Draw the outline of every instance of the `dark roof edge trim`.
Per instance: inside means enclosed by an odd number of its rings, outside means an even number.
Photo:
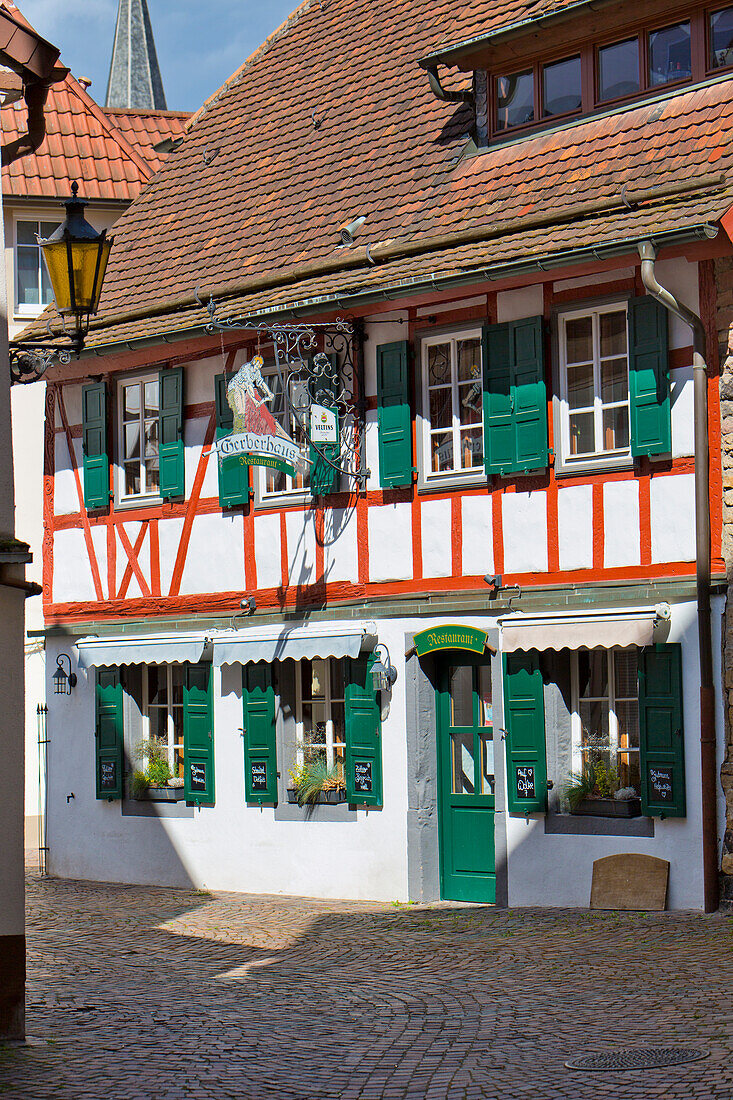
[[[367,291],[339,292],[263,310],[246,312],[245,316],[261,320],[270,317],[310,315],[357,307],[375,302],[398,300],[406,294],[446,290],[482,281],[488,282],[597,260],[601,261],[636,253],[637,242],[650,239],[658,250],[717,237],[720,227],[708,222],[660,233],[644,233],[598,246],[587,246],[534,258],[490,266],[483,265],[455,275],[428,274],[402,280],[387,288],[373,288]],[[207,334],[206,324],[200,324],[188,328],[85,348],[80,358],[101,357],[119,352],[195,338]]]

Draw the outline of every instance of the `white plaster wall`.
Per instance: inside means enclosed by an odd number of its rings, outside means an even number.
[[[694,455],[694,406],[693,369],[691,365],[670,371],[672,452],[673,457],[684,457]]]
[[[695,535],[695,497],[694,474],[653,477],[650,485],[652,562],[694,561],[696,556]]]
[[[544,310],[544,293],[542,283],[527,287],[499,292],[497,296],[497,321],[501,323],[542,315]]]
[[[702,877],[699,738],[699,680],[695,604],[690,602],[673,606],[669,640],[683,643],[683,681],[687,818],[654,819],[654,838],[545,835],[543,815],[506,814],[510,906],[589,906],[593,861],[604,856],[629,852],[651,855],[670,861],[669,909],[700,909],[704,906]],[[556,782],[563,777],[548,775]]]
[[[663,259],[656,262],[655,269],[656,277],[663,287],[669,290],[683,303],[696,313],[699,313],[699,283],[698,264],[680,257],[672,259]],[[690,328],[675,316],[669,315],[669,345],[671,349],[689,347],[692,343],[692,336]]]
[[[184,365],[185,385],[184,402],[188,405],[208,403],[213,403],[215,399],[214,388],[214,378],[217,374],[224,373],[225,367],[225,357],[219,356],[214,356],[207,359],[195,360]]]
[[[505,573],[546,572],[548,568],[547,527],[547,493],[540,491],[529,493],[506,493],[502,495],[502,512],[504,555]]]
[[[592,486],[579,485],[560,488],[558,494],[558,545],[560,570],[591,569],[593,564],[593,521]]]
[[[78,513],[80,509],[79,498],[74,472],[71,465],[67,440],[65,433],[57,433],[54,440],[55,450],[54,505],[55,515],[61,515]],[[76,467],[81,472],[82,464],[82,442],[81,438],[74,438],[72,442],[75,457]],[[42,530],[37,544],[39,553],[42,543]],[[42,494],[38,508],[42,508]],[[32,491],[27,485],[23,491]],[[38,488],[41,493],[42,478]]]
[[[422,500],[421,507],[422,570],[424,577],[447,577],[452,575],[452,533],[451,502],[448,498],[437,500]]]
[[[328,583],[339,582],[358,583],[358,573],[357,512],[355,507],[346,509],[325,509],[324,514],[324,567],[325,577]]]
[[[292,587],[312,584],[317,580],[315,515],[312,511],[304,512],[287,512],[286,519],[288,582]]]
[[[477,306],[486,306],[487,302],[487,295],[479,295],[467,299],[463,299],[441,303],[437,303],[419,307],[416,312],[418,317],[428,317],[432,315],[439,315],[446,312],[454,312],[463,310]]]
[[[279,587],[282,583],[280,515],[275,514],[256,516],[254,522],[254,534],[255,562],[258,588],[272,588]]]
[[[606,568],[612,568],[640,564],[639,483],[635,480],[604,483],[603,491],[604,521],[604,564]]]
[[[160,566],[160,573],[161,593],[166,596],[170,591],[171,583],[183,527],[183,520],[179,518],[158,520],[158,535]]]
[[[195,418],[185,422],[184,429],[185,496],[188,501],[191,495],[203,448],[206,430],[209,422],[207,418]],[[218,479],[217,460],[215,455],[208,459],[201,491],[200,499],[218,498]]]
[[[371,582],[376,582],[411,579],[413,575],[411,504],[407,503],[397,503],[390,505],[370,507],[368,511],[369,555],[369,574]]]
[[[80,527],[58,531],[54,535],[53,601],[57,603],[97,601],[90,560],[83,531]],[[99,571],[103,594],[108,598],[106,526],[96,526],[91,528],[92,542]]]
[[[492,499],[490,495],[484,496],[467,496],[462,499],[462,570],[464,576],[483,576],[494,573]]]
[[[190,594],[212,592],[245,592],[243,521],[240,513],[222,515],[215,513],[208,515],[199,515],[194,519],[181,583],[181,594]]]
[[[590,274],[578,277],[553,282],[553,291],[559,291],[596,285],[601,285],[626,279],[634,278],[634,268],[620,268],[596,274]]]

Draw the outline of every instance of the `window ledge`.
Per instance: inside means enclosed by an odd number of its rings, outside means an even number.
[[[616,818],[555,813],[545,815],[545,835],[618,836],[654,837],[654,819],[645,817],[627,818]]]
[[[308,489],[302,492],[292,494],[282,494],[265,497],[256,497],[254,504],[255,510],[272,510],[283,509],[289,507],[297,507],[301,508],[303,505],[308,504],[314,499]]]
[[[469,476],[459,473],[447,475],[440,478],[419,481],[418,486],[418,493],[443,492],[447,490],[457,490],[465,488],[474,488],[487,487],[487,477],[482,467],[480,473],[474,472]]]
[[[600,474],[611,471],[629,470],[634,468],[634,457],[630,455],[610,459],[596,458],[576,463],[556,461],[555,470],[555,478],[580,476],[596,473]]]
[[[115,511],[125,511],[157,506],[163,504],[163,497],[159,496],[149,496],[131,499],[122,500],[115,502]]]

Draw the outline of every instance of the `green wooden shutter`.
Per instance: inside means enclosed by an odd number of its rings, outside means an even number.
[[[264,662],[243,665],[244,756],[245,766],[245,788],[247,801],[278,804],[275,694],[272,679],[272,667]]]
[[[381,720],[379,699],[372,682],[372,668],[376,658],[371,654],[367,656],[345,661],[345,782],[348,801],[352,803],[381,806],[383,801],[382,786]]]
[[[95,702],[96,718],[96,799],[121,799],[123,795],[124,776],[123,765],[123,692],[119,669],[98,669],[96,676]]]
[[[682,700],[682,667],[681,644],[675,643],[651,646],[639,651],[639,702],[641,787],[642,813],[651,816],[686,817],[684,745]]]
[[[160,492],[163,498],[180,497],[185,495],[184,451],[183,431],[183,367],[159,371],[159,438]]]
[[[84,385],[82,389],[82,441],[84,496],[86,510],[108,508],[110,498],[109,460],[107,448],[107,411],[106,386],[104,382]]]
[[[546,467],[548,463],[547,401],[544,364],[543,318],[539,316],[501,324],[485,326],[483,330],[484,414],[484,448],[486,473],[503,475],[513,472],[523,472]]]
[[[378,432],[380,487],[387,488],[411,485],[413,477],[412,436],[412,416],[410,402],[410,389],[409,366],[410,362],[409,345],[407,340],[378,346],[376,350],[378,411]]]
[[[543,684],[537,652],[518,652],[504,655],[504,718],[507,734],[507,805],[510,812],[544,812],[546,808],[547,788],[547,775]]]
[[[184,755],[184,792],[187,801],[203,804],[214,804],[215,798],[212,667],[208,662],[185,666],[183,703]]]
[[[325,458],[338,465],[340,460],[340,444],[322,445],[318,448],[311,444],[309,457],[311,461],[309,486],[312,497],[336,493],[340,486],[340,474]],[[338,355],[328,354],[333,377],[323,380],[323,393],[318,395],[324,399],[318,402],[330,407],[334,406],[339,387],[338,370]]]
[[[671,453],[671,410],[668,353],[668,311],[652,297],[646,296],[629,300],[629,375],[631,451],[633,456]]]
[[[247,504],[250,497],[249,466],[245,463],[243,457],[235,455],[221,460],[214,458],[218,465],[218,481],[220,506],[225,509]],[[220,374],[215,377],[215,398],[217,425],[217,439],[230,435],[233,430],[233,414],[227,399],[227,385],[232,375]]]

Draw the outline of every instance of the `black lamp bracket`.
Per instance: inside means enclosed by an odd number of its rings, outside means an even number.
[[[11,382],[24,384],[39,381],[55,360],[64,365],[71,362],[72,357],[78,358],[83,346],[83,338],[79,337],[71,344],[62,344],[43,342],[29,342],[11,343],[9,347],[9,355]]]

